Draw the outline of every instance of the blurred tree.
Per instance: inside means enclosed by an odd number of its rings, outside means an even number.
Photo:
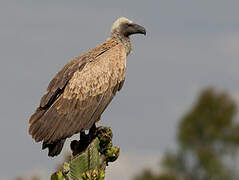
[[[141,175],[134,178],[136,180],[212,180],[238,180],[239,176],[236,172],[235,164],[237,151],[239,146],[239,124],[236,120],[236,110],[237,110],[235,102],[225,93],[217,93],[213,88],[208,88],[202,92],[193,108],[183,117],[179,124],[177,138],[178,148],[171,152],[166,153],[161,163],[164,174],[153,175],[152,171],[144,171]]]
[[[36,175],[32,175],[32,176],[27,178],[22,176],[18,176],[13,179],[15,180],[41,180],[40,176]]]
[[[139,175],[134,178],[136,180],[177,180],[177,179],[174,175],[165,173],[166,174],[158,174],[160,175],[152,173],[151,170],[147,169],[143,171],[142,174]]]

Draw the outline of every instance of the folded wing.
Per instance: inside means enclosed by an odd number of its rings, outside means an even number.
[[[126,55],[124,46],[111,39],[100,45],[79,57],[74,59],[64,66],[62,70],[58,73],[50,83],[46,92],[42,98],[39,106],[36,111],[29,120],[30,126],[29,132],[37,142],[42,141],[46,148],[48,144],[53,144],[57,142],[61,142],[60,146],[62,149],[62,140],[82,130],[90,129],[93,124],[98,121],[101,115],[113,98],[116,92],[121,88],[124,81],[126,69]]]

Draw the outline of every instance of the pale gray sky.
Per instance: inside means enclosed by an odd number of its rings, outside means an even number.
[[[111,126],[114,133],[114,144],[119,145],[121,149],[121,158],[112,165],[107,179],[121,180],[118,174],[124,174],[124,179],[129,178],[140,168],[157,162],[164,151],[174,146],[175,130],[180,119],[196,98],[199,91],[206,86],[211,85],[227,90],[232,94],[238,95],[239,60],[239,1],[235,0],[190,0],[130,0],[110,1],[52,0],[0,0],[0,80],[2,84],[0,92],[0,110],[1,116],[0,137],[1,146],[0,151],[0,179],[8,179],[16,175],[28,173],[33,169],[49,176],[55,166],[60,157],[55,160],[47,157],[47,151],[40,151],[41,144],[36,144],[28,134],[28,119],[38,105],[41,97],[51,79],[67,61],[102,42],[108,37],[111,25],[118,17],[125,16],[147,28],[147,37],[137,35],[132,38],[134,49],[128,59],[127,79],[123,89],[114,100],[104,114],[102,121],[103,125]]]

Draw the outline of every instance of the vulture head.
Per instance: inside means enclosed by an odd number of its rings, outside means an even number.
[[[112,36],[116,36],[115,35],[123,37],[128,37],[133,34],[142,34],[146,35],[146,31],[144,27],[139,25],[124,17],[121,17],[114,22],[112,26],[111,31]]]

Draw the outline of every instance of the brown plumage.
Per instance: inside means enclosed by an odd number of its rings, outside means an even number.
[[[30,126],[29,133],[35,140],[37,142],[43,141],[43,149],[48,148],[49,150],[49,156],[56,156],[61,152],[65,139],[81,131],[90,129],[100,118],[101,115],[116,94],[122,87],[125,79],[126,69],[126,56],[130,53],[131,45],[129,35],[139,33],[146,34],[145,29],[142,27],[125,18],[119,18],[113,25],[111,31],[111,37],[103,43],[67,63],[55,76],[50,83],[45,93],[41,99],[39,106],[31,117],[29,121]]]

